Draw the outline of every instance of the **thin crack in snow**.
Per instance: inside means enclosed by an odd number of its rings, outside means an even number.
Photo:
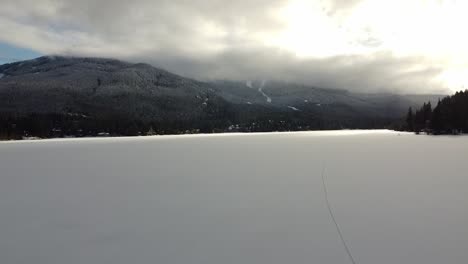
[[[337,222],[334,214],[331,208],[330,202],[328,196],[328,192],[325,179],[325,165],[324,163],[322,170],[322,180],[325,198],[327,207],[332,220],[334,223],[337,230],[339,236],[348,256],[352,264],[356,264],[355,260],[354,259],[348,246],[347,245],[341,230]]]

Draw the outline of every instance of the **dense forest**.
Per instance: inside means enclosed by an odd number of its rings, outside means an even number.
[[[260,115],[247,117],[247,114],[209,119],[189,120],[161,120],[147,121],[121,116],[89,116],[82,114],[38,114],[40,113],[23,115],[7,113],[2,113],[0,117],[0,140],[40,138],[85,137],[108,136],[130,136],[153,135],[208,133],[243,132],[301,131],[312,130],[326,130],[350,128],[363,129],[383,128],[392,123],[393,119],[377,118],[368,118],[343,120],[329,119],[308,116],[298,113],[289,114],[285,113],[265,113]]]
[[[425,104],[419,109],[415,111],[411,108],[408,111],[406,118],[406,124],[404,129],[408,131],[412,131],[417,133],[424,132],[432,134],[453,134],[468,133],[468,90],[456,92],[455,95],[446,97],[438,101],[437,105],[434,109],[430,102]]]

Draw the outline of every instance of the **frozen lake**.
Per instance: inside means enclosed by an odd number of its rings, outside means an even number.
[[[330,205],[348,247],[356,262],[362,264],[464,264],[468,262],[468,137],[424,136],[385,131],[340,131],[273,134],[150,137],[138,138],[49,140],[32,142],[0,142],[0,263],[51,264],[138,264],[142,263],[181,264],[347,264],[351,263],[327,208],[322,180],[324,170]]]

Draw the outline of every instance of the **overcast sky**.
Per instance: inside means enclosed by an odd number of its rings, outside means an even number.
[[[349,89],[356,91],[418,93],[436,92],[462,89],[468,82],[468,39],[466,32],[468,21],[468,1],[462,0],[231,0],[0,0],[0,41],[17,48],[28,49],[41,54],[56,54],[86,56],[111,57],[138,62],[146,62],[186,76],[201,79],[276,79],[294,81],[324,87]],[[14,56],[5,52],[0,51],[1,56]]]

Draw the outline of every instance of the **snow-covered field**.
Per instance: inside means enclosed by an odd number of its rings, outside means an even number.
[[[322,180],[323,169],[331,208],[344,239],[357,264],[468,264],[468,137],[420,136],[383,131],[330,132],[238,135],[180,136],[111,139],[74,139],[0,143],[0,263],[63,264],[131,264],[148,263],[175,264],[286,264],[306,263],[329,264],[351,263],[327,208]]]

